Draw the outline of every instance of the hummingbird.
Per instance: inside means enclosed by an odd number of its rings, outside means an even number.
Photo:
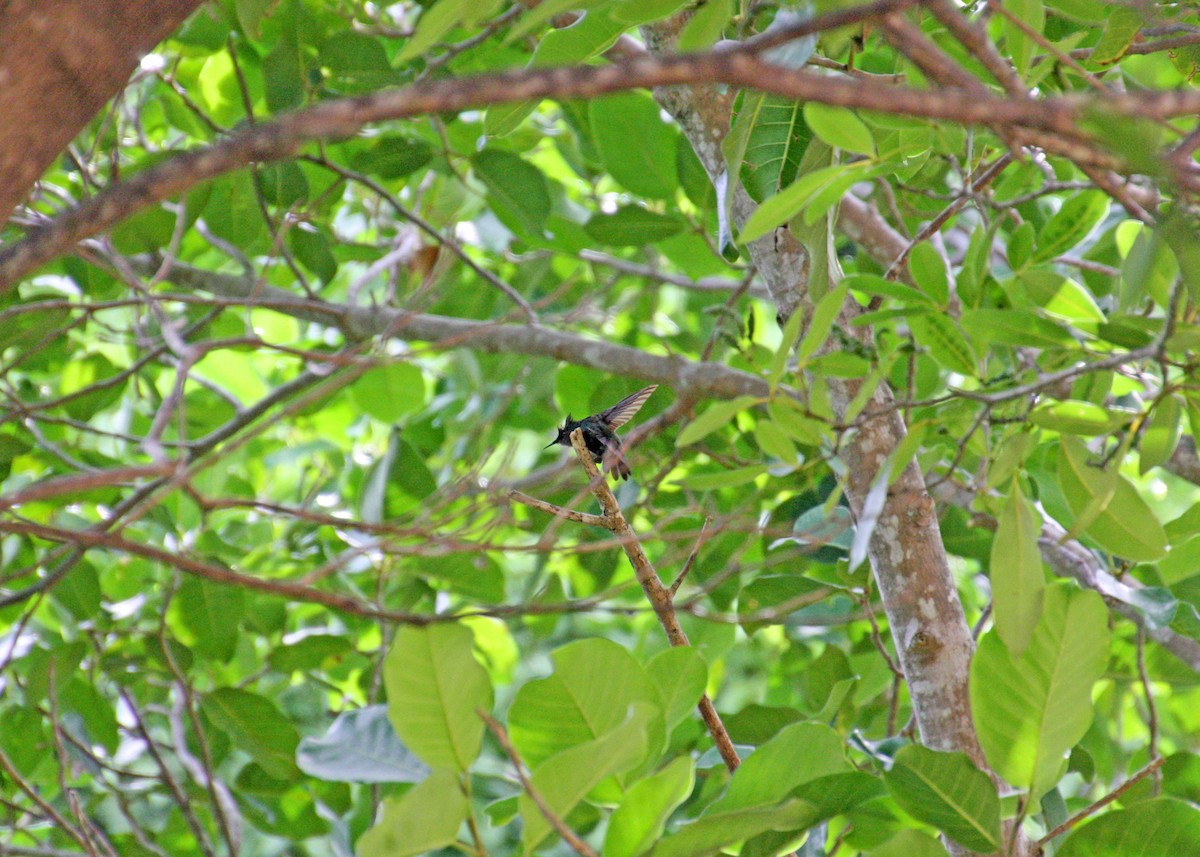
[[[652,385],[626,397],[607,409],[577,422],[568,414],[564,425],[557,430],[557,437],[545,449],[557,444],[571,447],[570,436],[577,427],[582,430],[585,446],[592,455],[595,462],[601,462],[607,455],[609,460],[608,468],[615,478],[628,479],[632,469],[623,454],[621,441],[614,430],[631,420],[658,386]]]

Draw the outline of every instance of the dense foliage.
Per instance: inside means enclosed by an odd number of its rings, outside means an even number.
[[[449,109],[367,123],[357,134],[308,141],[294,158],[256,162],[128,207],[118,222],[19,278],[0,306],[0,854],[510,854],[699,855],[742,844],[740,854],[921,855],[1005,849],[1005,818],[1036,840],[1136,775],[1115,804],[1043,844],[1060,855],[1200,854],[1200,495],[1199,260],[1191,207],[1195,118],[1138,117],[1105,97],[1138,90],[1190,90],[1200,57],[1200,18],[1187,6],[1071,0],[1019,1],[893,13],[909,27],[856,24],[771,47],[770,62],[896,96],[896,107],[869,111],[718,85],[705,90],[726,110],[721,151],[669,115],[646,89]],[[623,62],[674,43],[682,52],[723,48],[844,7],[666,0],[458,0],[380,5],[349,0],[219,0],[204,7],[142,64],[124,92],[79,137],[6,225],[1,253],[78,203],[288,112],[379,91],[514,69]],[[925,476],[964,616],[979,642],[965,681],[971,705],[946,714],[977,734],[982,758],[917,724],[905,671],[934,656],[942,601],[924,629],[893,628],[870,565],[911,546],[884,504],[912,460]],[[613,532],[529,506],[524,497],[598,513],[578,461],[549,442],[564,416],[594,413],[649,382],[660,386],[630,427],[633,479],[614,488],[629,524],[667,587],[681,574],[673,608],[692,646],[671,648]],[[905,111],[907,92],[1022,101],[1022,87],[1041,100],[1081,92],[1095,99],[1069,129]],[[879,415],[877,391],[890,389],[907,434],[848,489],[862,458],[845,453]],[[801,296],[789,306],[749,245],[765,254],[796,240],[809,251]],[[744,763],[731,775],[695,707],[707,691]]]

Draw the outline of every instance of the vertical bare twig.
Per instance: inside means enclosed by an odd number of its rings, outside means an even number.
[[[584,444],[582,432],[577,428],[571,435],[572,444],[589,479],[591,488],[605,513],[606,527],[618,537],[634,569],[636,577],[657,616],[672,646],[690,646],[689,639],[679,623],[674,607],[672,592],[663,585],[605,480],[598,470]],[[741,760],[712,702],[706,694],[702,694],[698,703],[698,709],[728,769],[733,772],[740,764]]]

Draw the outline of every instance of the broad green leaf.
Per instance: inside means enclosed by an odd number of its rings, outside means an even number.
[[[844,282],[823,296],[814,309],[803,337],[797,349],[797,360],[800,365],[805,365],[810,357],[824,345],[831,332],[845,301],[849,286]]]
[[[1104,408],[1091,402],[1078,400],[1051,401],[1036,407],[1029,415],[1029,421],[1039,427],[1067,434],[1090,436],[1106,434],[1127,420],[1122,417],[1116,417]]]
[[[767,473],[767,465],[759,464],[745,467],[691,475],[678,480],[674,483],[683,488],[698,491],[704,491],[737,486],[746,484]]]
[[[784,429],[792,439],[798,443],[809,446],[819,446],[830,433],[829,425],[804,413],[800,404],[787,397],[778,397],[769,403],[768,410],[772,421]]]
[[[885,279],[881,276],[872,274],[852,274],[847,276],[842,280],[850,290],[893,299],[905,304],[912,304],[927,306],[931,304],[931,297],[924,292],[903,283]]]
[[[939,313],[925,313],[911,316],[908,320],[910,328],[918,344],[927,349],[935,360],[944,367],[959,374],[972,377],[977,374],[977,359],[965,337],[952,319]]]
[[[546,0],[541,3],[524,10],[507,34],[505,41],[510,43],[521,38],[556,16],[572,11],[583,12],[602,4],[604,0]]]
[[[470,813],[469,802],[456,773],[452,769],[441,768],[435,770],[424,780],[400,797],[385,799],[379,822],[364,833],[357,843],[356,854],[360,857],[409,857],[434,851],[455,844],[460,826]]]
[[[1089,455],[1082,442],[1075,438],[1063,436],[1061,440],[1058,459],[1058,481],[1072,514],[1079,516],[1085,512],[1094,497],[1106,495],[1111,489],[1111,499],[1086,527],[1085,533],[1105,550],[1118,556],[1138,562],[1151,562],[1160,558],[1167,552],[1167,538],[1161,523],[1133,485],[1118,473],[1106,473],[1089,464]]]
[[[474,163],[476,172],[488,189],[494,212],[505,224],[518,233],[541,234],[550,213],[552,203],[548,184],[542,172],[516,154],[498,149],[487,149],[475,156]]]
[[[803,119],[801,102],[776,96],[752,95],[748,93],[736,121],[749,123],[740,170],[741,183],[753,200],[760,203],[794,181],[805,149],[811,138],[811,133]]]
[[[1176,394],[1162,397],[1156,404],[1143,431],[1140,444],[1139,467],[1139,475],[1143,475],[1153,467],[1160,466],[1170,460],[1178,444],[1182,429],[1184,407],[1182,398]]]
[[[964,309],[961,320],[963,327],[973,338],[987,343],[1044,348],[1066,348],[1075,347],[1079,344],[1065,329],[1031,310],[1011,309]]]
[[[902,829],[882,845],[872,849],[868,853],[868,857],[947,857],[947,852],[944,846],[936,839],[924,832],[912,829]]]
[[[631,654],[615,642],[601,638],[586,638],[562,646],[553,652],[554,671],[550,676],[528,682],[518,691],[509,711],[509,731],[514,744],[528,765],[536,768],[545,760],[567,749],[599,738],[625,722],[632,704],[641,704],[660,712],[660,695],[649,679],[645,670]]]
[[[1045,581],[1038,541],[1041,529],[1039,516],[1021,494],[1019,481],[1013,478],[1009,500],[1001,509],[992,548],[989,574],[992,590],[995,629],[1013,657],[1019,657],[1025,652],[1040,618]]]
[[[1148,295],[1163,308],[1169,304],[1169,294],[1179,274],[1179,265],[1173,252],[1164,239],[1161,231],[1141,228],[1121,265],[1122,274],[1118,308],[1122,311],[1136,310],[1144,295]]]
[[[908,265],[915,284],[936,305],[945,306],[949,295],[949,285],[945,259],[930,243],[924,242],[914,247],[908,259]]]
[[[737,414],[761,401],[755,397],[745,396],[722,402],[714,402],[699,416],[687,424],[677,436],[675,444],[676,448],[682,448],[693,444],[733,421]]]
[[[380,704],[340,713],[323,736],[302,738],[297,749],[296,760],[301,770],[310,776],[337,782],[394,783],[424,781],[431,770],[407,749],[398,738],[388,719],[387,706]]]
[[[425,380],[420,368],[411,363],[395,362],[369,369],[349,387],[349,394],[357,407],[377,420],[389,424],[395,423],[407,414],[414,413],[423,407],[425,399]]]
[[[1005,17],[1003,24],[1006,53],[1011,59],[1019,75],[1023,78],[1028,74],[1033,56],[1040,50],[1040,46],[1019,27]],[[1004,7],[1029,28],[1039,34],[1043,32],[1045,21],[1045,12],[1042,0],[1006,0]]]
[[[228,735],[234,746],[248,754],[274,779],[288,781],[299,779],[300,773],[294,761],[299,738],[297,730],[281,713],[274,703],[263,696],[236,688],[220,688],[203,696],[200,703],[201,711],[216,727]]]
[[[685,719],[694,711],[707,684],[708,668],[703,658],[696,649],[686,646],[670,648],[658,654],[646,664],[646,673],[659,695],[660,707],[663,711],[668,731]]]
[[[1076,829],[1056,853],[1056,857],[1154,857],[1200,853],[1200,811],[1186,801],[1165,797],[1134,803],[1126,808],[1106,813]]]
[[[756,423],[754,435],[756,443],[763,452],[777,459],[782,463],[793,466],[799,463],[799,455],[791,439],[785,430],[769,420],[761,419]]]
[[[963,752],[939,752],[917,745],[903,747],[895,756],[892,767],[883,777],[892,796],[901,807],[916,818],[937,828],[968,850],[984,853],[992,852],[1001,845],[1000,801],[995,788],[988,775],[978,769]]]
[[[815,135],[834,148],[871,157],[875,155],[875,143],[870,130],[854,111],[846,108],[810,101],[803,104],[804,120]]]
[[[638,700],[630,706],[626,718],[596,738],[557,753],[535,767],[531,780],[534,787],[554,814],[564,817],[595,787],[609,777],[629,770],[642,762],[657,740],[652,734],[661,726],[661,715],[657,707]],[[528,794],[521,794],[519,801],[524,827],[522,837],[524,853],[530,856],[554,830]]]
[[[867,177],[867,168],[871,165],[866,161],[849,164],[840,164],[822,168],[802,176],[790,185],[759,205],[742,226],[738,237],[739,243],[748,244],[783,224],[802,211],[820,191],[831,186],[846,186]]]
[[[422,12],[412,35],[404,45],[397,57],[398,61],[405,62],[421,56],[457,26],[474,22],[490,16],[499,5],[499,0],[437,0]]]
[[[712,46],[719,38],[733,14],[732,3],[728,0],[710,0],[708,2],[698,5],[681,32],[677,45],[678,52],[685,53],[704,50]]]
[[[694,766],[690,757],[683,756],[675,759],[660,771],[636,783],[629,788],[623,801],[612,814],[605,839],[603,853],[604,857],[637,857],[647,851],[662,835],[665,824],[672,811],[691,794],[694,783]]]
[[[708,814],[718,814],[740,809],[775,805],[798,786],[813,779],[852,770],[843,750],[841,738],[829,727],[816,723],[802,722],[788,725],[744,760],[733,776],[726,792],[709,807]]]
[[[1087,289],[1075,281],[1050,270],[1040,268],[1024,272],[1018,279],[1031,299],[1047,313],[1076,325],[1105,322],[1107,318]]]
[[[1089,62],[1099,65],[1107,65],[1119,60],[1126,52],[1143,25],[1143,12],[1131,6],[1113,6],[1106,16],[1104,31],[1088,57]]]
[[[468,628],[455,624],[433,624],[425,627],[406,626],[397,632],[384,663],[384,683],[387,690],[389,719],[401,741],[430,767],[465,771],[480,753],[484,725],[476,709],[491,710],[493,691],[486,671],[473,656],[473,634]]]
[[[601,160],[613,178],[630,191],[654,199],[672,199],[677,191],[676,156],[676,131],[662,120],[658,104],[649,96],[634,91],[594,99],[589,106],[589,119],[592,135]]]
[[[180,623],[191,635],[190,645],[198,654],[226,663],[235,653],[240,625],[245,613],[246,594],[243,588],[215,583],[209,580],[188,576],[182,581],[173,605],[172,620]]]
[[[1079,590],[1064,582],[1046,588],[1041,619],[1024,654],[1014,658],[995,632],[984,636],[971,664],[969,687],[974,724],[990,766],[1009,783],[1029,791],[1035,799],[1054,785],[1065,768],[1067,752],[1082,738],[1092,720],[1091,690],[1107,665],[1109,638],[1107,611],[1101,598],[1095,592]]]
[[[1037,247],[1033,255],[1033,262],[1047,261],[1063,254],[1083,241],[1090,233],[1109,213],[1110,198],[1102,191],[1084,191],[1068,198],[1059,210],[1047,222],[1038,235]]]
[[[611,213],[595,213],[584,226],[585,233],[599,244],[610,246],[633,246],[638,247],[653,244],[678,233],[684,228],[684,223],[672,217],[650,211],[637,205],[625,205]]]
[[[776,806],[762,807],[756,806],[708,814],[666,835],[649,853],[649,857],[697,857],[719,853],[724,848],[766,831],[800,827],[814,816],[812,805],[803,800],[791,799]]]

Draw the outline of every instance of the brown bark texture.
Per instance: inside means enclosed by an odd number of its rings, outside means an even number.
[[[179,25],[203,0],[8,0],[0,4],[0,217],[7,218],[53,161],[99,110],[122,89],[144,55]]]

